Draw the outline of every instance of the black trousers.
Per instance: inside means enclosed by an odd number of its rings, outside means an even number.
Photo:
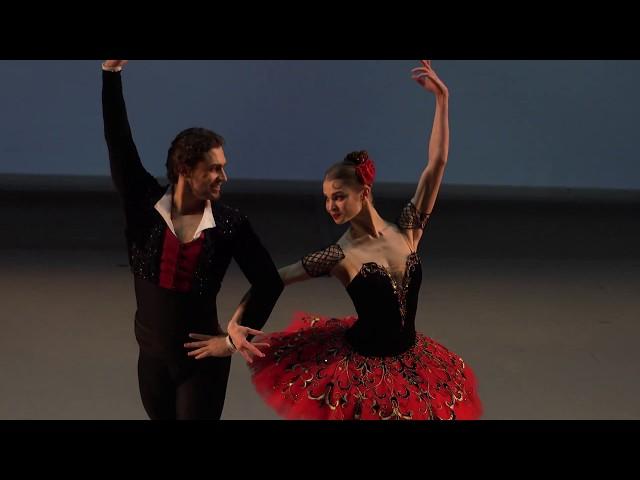
[[[140,392],[143,405],[150,419],[155,420],[219,420],[223,409],[231,361],[231,357],[214,358],[210,357],[199,360],[189,358],[178,361],[149,355],[141,352],[138,361],[138,375]]]

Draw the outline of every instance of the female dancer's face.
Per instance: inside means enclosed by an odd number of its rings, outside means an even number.
[[[202,161],[198,162],[194,168],[188,174],[187,181],[195,197],[201,200],[217,201],[221,195],[221,186],[229,179],[225,172],[226,160],[222,147],[215,147],[210,150]]]
[[[363,203],[363,188],[359,188],[352,186],[341,180],[332,180],[326,179],[323,183],[323,191],[325,198],[325,208],[336,224],[340,225],[350,221],[353,218],[361,211]]]

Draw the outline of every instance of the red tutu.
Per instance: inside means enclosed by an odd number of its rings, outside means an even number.
[[[482,412],[481,403],[477,395],[475,376],[461,358],[435,341],[419,333],[413,347],[401,354],[391,357],[367,357],[355,352],[345,338],[345,332],[356,321],[356,317],[332,318],[297,312],[287,330],[259,338],[271,344],[264,358],[256,358],[250,366],[254,385],[259,393],[278,414],[288,419],[343,420],[365,420],[396,419],[417,420],[478,419]]]

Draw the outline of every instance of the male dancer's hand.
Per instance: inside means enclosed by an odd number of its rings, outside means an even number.
[[[124,67],[127,64],[128,60],[106,60],[102,63],[103,68],[110,70],[111,69],[116,69]]]
[[[230,350],[225,341],[226,337],[225,335],[218,335],[216,336],[192,333],[188,336],[199,341],[185,343],[183,347],[195,350],[189,351],[187,355],[199,360],[210,356],[213,357],[224,357],[231,356],[233,352]]]
[[[187,355],[199,360],[208,357],[223,357],[230,356],[235,352],[230,349],[226,342],[226,335],[219,335],[215,336],[195,333],[190,333],[189,337],[199,341],[185,343],[184,347],[192,350]],[[256,346],[270,347],[268,343],[252,343],[246,340],[247,334],[264,334],[263,332],[245,327],[236,324],[238,328],[235,331],[235,339],[232,335],[232,340],[237,349],[242,355],[248,363],[252,363],[254,354],[260,357],[266,356]]]

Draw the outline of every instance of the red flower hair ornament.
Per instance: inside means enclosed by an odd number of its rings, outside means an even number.
[[[366,151],[360,151],[354,160],[356,164],[355,171],[356,169],[356,174],[361,182],[365,185],[372,186],[375,178],[376,172],[375,164],[371,159]]]

